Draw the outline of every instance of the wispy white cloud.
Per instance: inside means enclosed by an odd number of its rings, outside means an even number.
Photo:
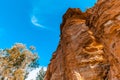
[[[34,16],[32,16],[31,19],[32,24],[38,27],[45,28],[45,27],[38,22],[38,19]]]
[[[35,69],[30,72],[29,71],[28,77],[24,80],[36,80],[36,78],[39,72],[42,67],[43,66],[40,67]],[[48,70],[47,69],[47,67],[43,67],[44,71]]]

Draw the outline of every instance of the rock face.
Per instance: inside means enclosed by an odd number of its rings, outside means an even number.
[[[64,14],[63,18],[63,22],[61,25],[61,37],[59,45],[55,53],[54,53],[50,63],[47,70],[44,80],[120,80],[120,32],[120,0],[99,0],[93,8],[89,9],[84,13],[81,12],[78,8],[72,9],[68,9],[66,13]]]

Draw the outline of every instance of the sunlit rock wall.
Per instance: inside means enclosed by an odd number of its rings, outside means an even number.
[[[63,21],[61,25],[61,37],[58,48],[57,49],[53,55],[53,56],[47,70],[44,80],[120,80],[120,32],[120,1],[118,0],[98,0],[98,1],[93,8],[89,9],[84,13],[81,12],[78,8],[72,9],[68,9],[66,13],[65,13],[63,17]]]

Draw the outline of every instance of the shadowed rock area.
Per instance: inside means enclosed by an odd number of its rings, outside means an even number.
[[[120,0],[98,0],[98,1],[93,8],[89,9],[84,13],[82,12],[77,8],[71,9],[70,7],[66,12],[63,17],[63,21],[61,25],[61,38],[57,49],[54,53],[52,57],[51,61],[48,67],[44,80],[120,80],[120,32]]]

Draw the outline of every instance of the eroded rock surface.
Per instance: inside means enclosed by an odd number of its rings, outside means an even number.
[[[61,37],[59,45],[55,53],[54,53],[50,63],[47,70],[44,80],[120,80],[120,32],[120,0],[98,0],[98,3],[92,8],[83,13],[77,8],[73,9],[68,9],[64,16],[63,17],[63,22],[61,25]]]

